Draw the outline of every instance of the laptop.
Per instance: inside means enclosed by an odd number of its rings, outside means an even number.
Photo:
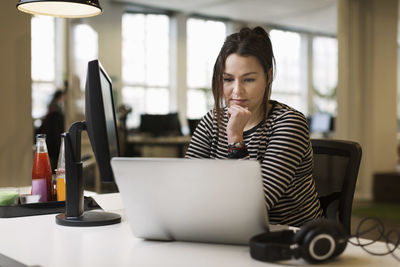
[[[243,160],[182,159],[168,158],[118,158],[111,159],[111,164],[124,206],[127,218],[133,233],[137,237],[150,240],[185,241],[247,245],[251,237],[262,232],[268,231],[268,220],[264,197],[260,166],[257,161]]]

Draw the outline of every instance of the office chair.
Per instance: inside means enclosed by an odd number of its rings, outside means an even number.
[[[191,137],[193,135],[195,130],[197,126],[200,121],[200,119],[187,119],[188,124]]]
[[[362,152],[361,146],[356,142],[336,140],[320,139],[312,139],[313,157],[314,161],[313,174],[322,208],[327,218],[340,222],[344,227],[347,233],[350,234],[352,205]]]

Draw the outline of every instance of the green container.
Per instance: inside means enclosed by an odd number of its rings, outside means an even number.
[[[18,188],[10,187],[6,187],[8,188],[0,188],[0,206],[6,206],[18,204],[19,191]]]

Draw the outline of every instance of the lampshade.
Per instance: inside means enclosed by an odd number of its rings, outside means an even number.
[[[17,9],[23,12],[33,14],[69,18],[76,18],[89,17],[99,15],[102,11],[98,0],[19,0],[17,5]]]

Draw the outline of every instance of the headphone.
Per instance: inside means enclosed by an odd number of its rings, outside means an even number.
[[[249,243],[250,247],[250,254],[253,259],[267,262],[302,258],[311,263],[320,263],[333,258],[341,254],[346,249],[348,237],[342,225],[334,221],[325,219],[319,219],[307,223],[296,232],[292,230],[288,230],[269,232],[257,235],[251,238]]]

